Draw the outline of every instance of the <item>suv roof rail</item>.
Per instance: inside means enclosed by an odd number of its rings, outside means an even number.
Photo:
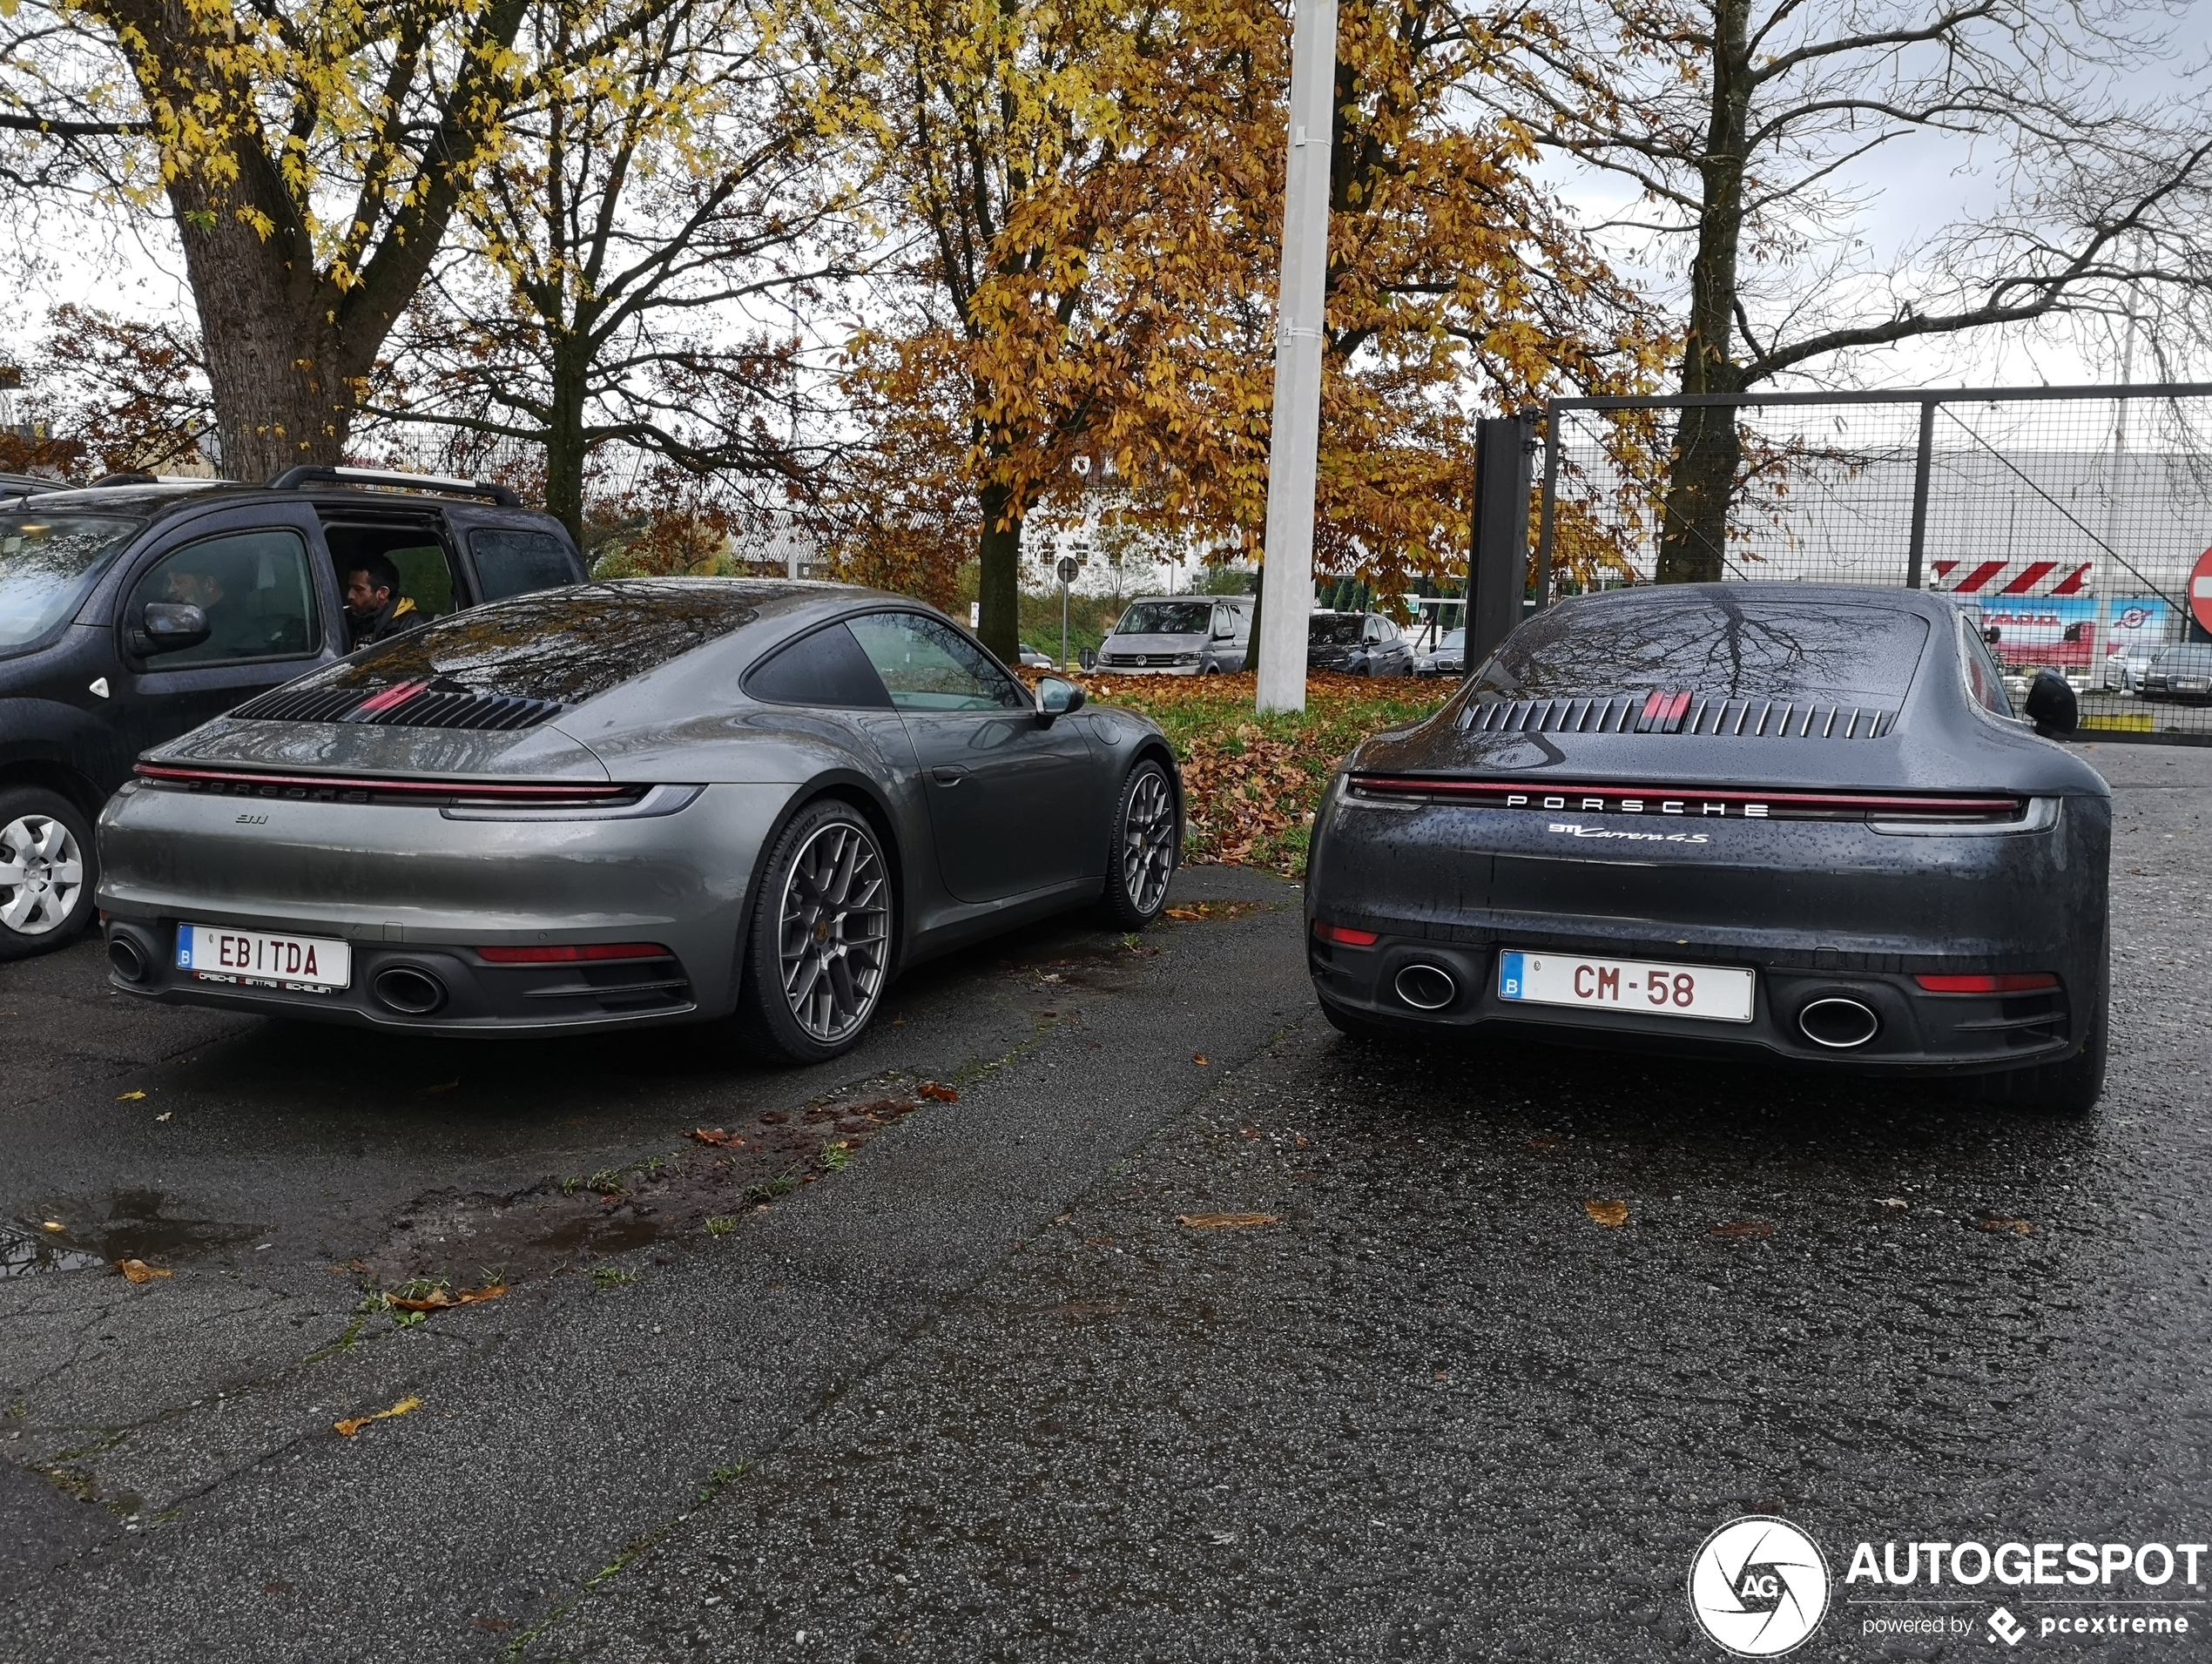
[[[287,469],[267,482],[267,489],[293,490],[320,484],[369,486],[482,497],[504,507],[523,507],[521,497],[508,486],[492,482],[394,471],[319,465],[300,465]]]

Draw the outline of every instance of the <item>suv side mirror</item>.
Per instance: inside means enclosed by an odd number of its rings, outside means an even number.
[[[2076,731],[2079,721],[2078,697],[2062,673],[2054,669],[2044,668],[2035,673],[2025,699],[2025,713],[2039,734],[2047,738],[2061,738]]]
[[[130,648],[138,657],[150,657],[185,650],[206,642],[212,629],[202,608],[189,603],[154,602],[145,604],[139,625],[130,631]]]
[[[1086,702],[1086,696],[1082,689],[1059,677],[1046,677],[1040,679],[1036,688],[1035,704],[1036,716],[1041,724],[1048,725],[1059,716],[1070,713],[1082,708]]]

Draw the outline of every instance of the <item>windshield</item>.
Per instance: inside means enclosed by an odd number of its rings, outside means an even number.
[[[751,622],[762,593],[748,585],[631,580],[538,592],[474,608],[392,637],[299,681],[301,689],[357,689],[368,693],[408,683],[426,683],[435,691],[511,695],[571,706],[635,678]]]
[[[74,612],[109,560],[138,528],[135,521],[91,515],[36,515],[19,513],[0,514],[0,653],[34,643]]]
[[[1438,650],[1441,652],[1463,652],[1465,643],[1465,629],[1458,629],[1448,632],[1442,639]]]
[[[1122,635],[1193,635],[1209,632],[1213,610],[1211,602],[1162,601],[1137,603],[1130,607],[1114,632]]]
[[[1309,626],[1309,645],[1354,645],[1361,641],[1364,615],[1317,615],[1311,616]]]
[[[2204,670],[2212,666],[2212,644],[2191,644],[2168,650],[2158,654],[2154,661],[2155,666],[2162,670]]]
[[[1926,643],[1929,626],[1916,614],[1885,607],[1747,596],[1727,590],[1668,594],[1647,590],[1626,596],[1561,604],[1519,628],[1481,669],[1476,679],[1477,698],[1517,698],[1678,691],[1712,696],[1890,704],[1902,698]]]

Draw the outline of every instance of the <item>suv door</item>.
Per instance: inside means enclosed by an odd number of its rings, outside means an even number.
[[[123,589],[115,623],[118,657],[126,671],[115,691],[115,717],[129,757],[181,734],[336,655],[331,635],[336,611],[327,563],[312,515],[269,508],[188,522],[138,563]],[[134,642],[147,603],[182,601],[202,608],[212,627],[208,641],[191,649],[149,657]]]
[[[941,619],[899,610],[854,616],[846,622],[901,715],[916,754],[943,883],[961,901],[987,902],[1027,894],[1103,872],[1107,832],[1098,797],[1098,765],[1078,724],[1041,724],[1027,691],[979,646]]]

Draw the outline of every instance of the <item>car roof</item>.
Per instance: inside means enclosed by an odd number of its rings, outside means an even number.
[[[1659,604],[1689,596],[1716,601],[1806,603],[1841,606],[1871,606],[1912,612],[1939,623],[1973,603],[1960,602],[1948,593],[1886,586],[1811,583],[1779,580],[1755,580],[1710,583],[1680,584],[1638,583],[1562,599],[1558,604],[1576,609]]]
[[[234,481],[166,481],[42,489],[37,495],[37,511],[43,515],[70,511],[126,517],[150,523],[213,503],[268,502],[380,509],[443,507],[462,502],[489,511],[549,517],[539,509],[503,507],[488,500],[439,492],[427,487],[419,490],[377,489],[343,484],[320,484],[282,489]]]

